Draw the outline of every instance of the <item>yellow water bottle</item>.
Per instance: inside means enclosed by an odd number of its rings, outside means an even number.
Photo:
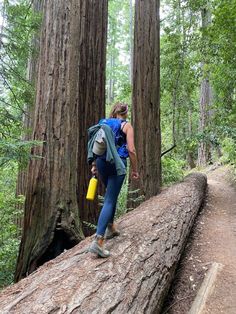
[[[98,180],[95,176],[91,178],[89,182],[88,190],[87,192],[86,199],[92,201],[94,200],[97,188],[98,182]]]

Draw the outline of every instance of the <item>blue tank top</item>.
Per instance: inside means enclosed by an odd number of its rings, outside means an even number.
[[[115,118],[109,118],[107,119],[101,119],[99,122],[99,124],[105,124],[110,126],[114,134],[115,146],[116,144],[118,155],[122,158],[126,158],[129,156],[127,148],[126,136],[124,132],[121,130],[121,126],[123,122],[126,122],[126,120],[119,119]]]

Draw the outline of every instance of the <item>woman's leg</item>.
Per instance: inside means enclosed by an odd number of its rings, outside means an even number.
[[[98,221],[96,234],[99,235],[103,236],[105,233],[108,223],[109,223],[113,221],[116,207],[117,200],[123,183],[124,181],[125,175],[118,176],[116,175],[111,175],[113,176],[108,176],[107,182],[107,186],[104,200],[104,204],[101,211]]]
[[[114,222],[114,219],[116,211],[117,201],[113,209],[113,214],[110,221],[109,220],[109,225],[112,226]],[[126,158],[121,158],[121,159],[127,169],[127,162]],[[121,188],[120,189],[121,191]]]
[[[89,251],[96,254],[101,257],[107,257],[111,254],[106,250],[103,247],[104,235],[109,222],[113,220],[115,212],[117,199],[123,183],[125,176],[117,176],[116,174],[115,165],[108,163],[104,160],[102,158],[98,158],[96,162],[98,171],[101,179],[106,187],[106,191],[104,200],[104,204],[99,217],[97,227],[96,236],[89,249]]]

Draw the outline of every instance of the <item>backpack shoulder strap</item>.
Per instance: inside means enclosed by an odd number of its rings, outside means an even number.
[[[122,121],[121,126],[121,130],[122,132],[124,127],[127,123],[127,121]]]

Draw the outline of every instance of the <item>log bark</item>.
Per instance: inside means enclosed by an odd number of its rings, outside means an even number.
[[[120,237],[107,241],[107,246],[110,250],[112,255],[107,259],[99,259],[86,251],[91,241],[91,237],[84,240],[70,250],[63,253],[55,259],[46,263],[25,279],[1,292],[0,297],[1,314],[54,313],[62,314],[89,313],[160,313],[164,298],[167,293],[177,265],[195,218],[204,199],[207,183],[205,174],[196,173],[189,176],[182,182],[162,191],[162,193],[146,201],[133,211],[123,216],[118,222],[121,233]]]

